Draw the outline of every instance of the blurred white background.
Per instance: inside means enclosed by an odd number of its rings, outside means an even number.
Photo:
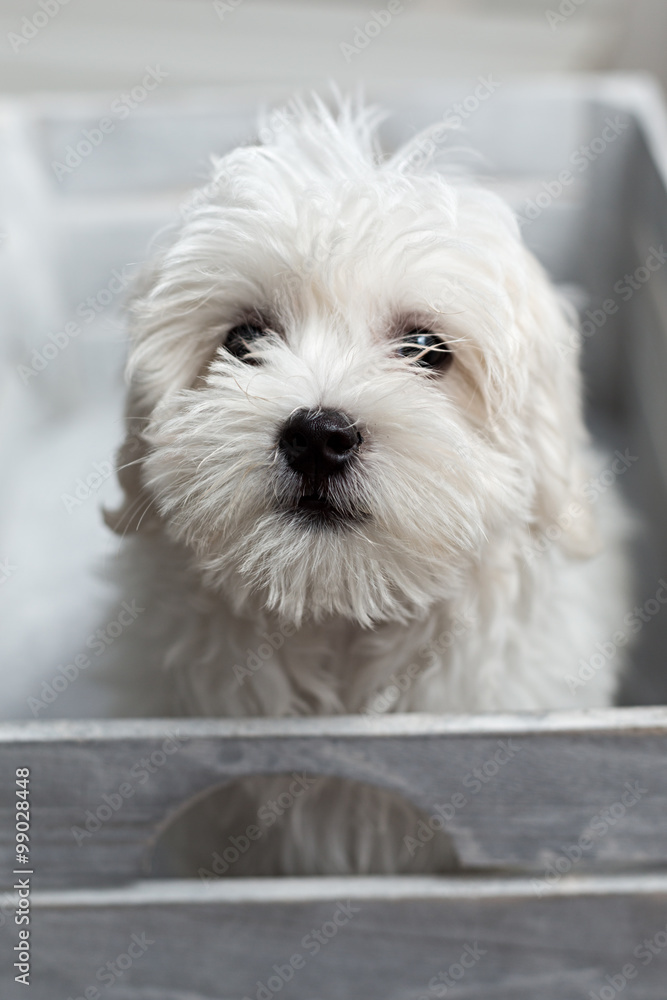
[[[1,0],[0,5],[0,39],[5,57],[0,64],[0,91],[117,89],[132,84],[147,62],[158,61],[169,71],[169,88],[203,85],[319,85],[332,77],[345,84],[357,79],[390,80],[474,76],[483,73],[523,73],[565,70],[648,69],[667,81],[667,66],[664,55],[667,32],[667,4],[662,0],[402,0],[400,14],[366,49],[346,60],[339,44],[352,41],[356,27],[363,26],[373,9],[386,9],[385,0],[373,4],[356,0],[217,0],[171,0],[43,0],[49,9],[59,10],[29,43],[15,52],[8,35],[20,32],[23,19],[40,10],[39,0]]]

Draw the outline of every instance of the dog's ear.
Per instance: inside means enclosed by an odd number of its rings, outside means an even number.
[[[154,531],[157,526],[158,520],[152,497],[146,489],[142,479],[144,462],[147,452],[147,444],[143,434],[149,415],[149,407],[142,401],[136,385],[131,385],[127,397],[125,417],[125,437],[117,453],[116,460],[117,477],[124,494],[123,501],[117,510],[104,510],[104,520],[111,529],[121,535],[141,531]]]
[[[535,534],[558,545],[570,555],[583,558],[595,554],[601,544],[594,510],[585,487],[589,472],[585,458],[590,452],[590,444],[582,413],[582,382],[579,367],[581,339],[574,310],[559,298],[539,265],[533,260],[528,284],[530,289],[526,321],[530,328],[526,331],[531,348],[530,380],[527,395],[527,430],[535,463]]]
[[[141,268],[135,277],[126,305],[126,315],[130,348],[126,371],[128,383],[124,415],[125,437],[116,454],[116,472],[119,484],[123,492],[123,499],[117,510],[103,509],[104,521],[113,531],[121,535],[132,533],[154,531],[158,524],[158,514],[153,500],[143,481],[144,461],[148,453],[148,444],[144,435],[154,406],[150,400],[141,367],[137,363],[137,353],[146,339],[146,328],[143,304],[151,294],[159,277],[163,254],[157,253],[155,257]]]

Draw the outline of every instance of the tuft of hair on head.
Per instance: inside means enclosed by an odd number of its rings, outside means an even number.
[[[260,115],[259,134],[260,145],[268,151],[275,148],[283,155],[291,153],[303,162],[304,157],[325,173],[341,172],[347,176],[380,164],[385,159],[378,136],[379,125],[388,117],[387,112],[374,105],[365,103],[362,93],[344,95],[332,84],[332,98],[329,104],[314,90],[306,97],[299,95],[292,98],[283,106]]]

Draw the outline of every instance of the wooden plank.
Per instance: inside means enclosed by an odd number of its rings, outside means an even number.
[[[5,885],[13,868],[13,776],[17,767],[28,767],[31,773],[32,855],[40,887],[112,883],[141,876],[158,828],[196,795],[246,775],[300,772],[337,776],[393,789],[430,815],[443,805],[448,827],[463,866],[478,868],[513,866],[540,873],[557,863],[568,868],[567,853],[580,855],[573,868],[635,862],[664,864],[667,859],[667,708],[645,708],[537,715],[462,716],[396,715],[372,719],[352,717],[275,720],[145,720],[8,724],[0,727],[0,859]]]
[[[134,1000],[272,1000],[276,995],[287,1000],[420,1000],[449,995],[480,1000],[568,1000],[609,996],[610,980],[617,992],[634,1000],[664,1000],[664,965],[667,954],[667,875],[634,877],[566,878],[540,898],[528,879],[368,878],[361,879],[229,880],[207,885],[192,882],[146,883],[117,890],[34,894],[32,908],[32,933],[35,951],[30,995],[33,1000],[84,997],[86,989],[97,986],[99,995]],[[13,987],[10,948],[0,951],[0,980]],[[4,991],[3,998],[24,996],[23,986]]]

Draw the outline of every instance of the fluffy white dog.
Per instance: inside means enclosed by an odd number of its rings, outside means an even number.
[[[173,242],[155,259],[133,304],[127,439],[120,452],[119,474],[127,502],[107,520],[127,538],[123,572],[127,589],[148,610],[133,628],[133,664],[164,696],[153,710],[202,715],[275,716],[392,711],[467,712],[601,706],[611,703],[618,671],[617,657],[585,683],[571,683],[579,664],[612,635],[626,605],[626,571],[621,544],[624,516],[613,497],[591,504],[587,482],[600,469],[582,420],[576,330],[542,269],[523,244],[512,212],[495,194],[427,167],[415,167],[414,144],[385,159],[378,152],[375,113],[344,106],[336,118],[316,101],[264,144],[238,148],[216,162],[208,199],[193,208]],[[311,797],[310,816],[327,830],[330,851],[308,831],[308,795],[292,813],[270,870],[408,870],[411,862],[384,842],[368,847],[368,833],[343,850],[337,832],[352,794],[330,782]],[[372,825],[378,812],[401,814],[401,805],[369,789],[363,808]],[[268,779],[255,779],[242,793],[255,804],[266,792]]]

